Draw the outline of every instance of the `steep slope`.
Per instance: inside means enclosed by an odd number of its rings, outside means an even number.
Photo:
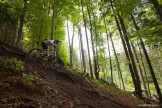
[[[1,60],[0,63],[0,99],[0,107],[3,108],[18,108],[68,108],[72,107],[81,108],[137,108],[138,104],[139,104],[134,97],[127,96],[121,93],[110,93],[105,89],[101,86],[97,86],[93,84],[85,77],[78,74],[76,74],[70,71],[64,67],[62,67],[56,71],[57,70],[48,69],[44,67],[41,63],[37,62],[35,62],[25,59],[24,55],[19,53],[17,54],[10,50],[7,51],[6,48],[1,47],[0,54],[4,61]],[[5,61],[7,58],[11,58],[12,57],[17,57],[19,61],[20,60],[24,62],[25,62],[25,69],[20,73],[16,73],[12,70],[7,67],[7,63]],[[24,76],[25,75],[31,75],[30,77]],[[36,76],[35,79],[31,76]]]

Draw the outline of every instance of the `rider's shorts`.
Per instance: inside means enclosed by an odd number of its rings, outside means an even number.
[[[43,51],[44,50],[46,50],[47,52],[48,47],[47,43],[42,42]]]

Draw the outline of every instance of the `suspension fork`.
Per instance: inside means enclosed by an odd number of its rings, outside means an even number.
[[[57,60],[57,46],[54,46],[54,61],[56,64]]]

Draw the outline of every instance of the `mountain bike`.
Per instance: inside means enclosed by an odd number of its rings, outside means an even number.
[[[35,48],[31,49],[27,55],[27,59],[28,58],[31,60],[35,61],[39,61],[43,62],[43,64],[45,67],[55,69],[55,70],[61,67],[62,65],[63,67],[63,62],[61,58],[59,57],[57,57],[57,48],[55,47],[53,47],[54,51],[47,56],[43,56],[45,55],[43,54],[41,49],[37,48]]]

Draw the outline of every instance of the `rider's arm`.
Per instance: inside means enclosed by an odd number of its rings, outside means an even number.
[[[54,40],[51,40],[49,41],[50,45],[54,46]]]

